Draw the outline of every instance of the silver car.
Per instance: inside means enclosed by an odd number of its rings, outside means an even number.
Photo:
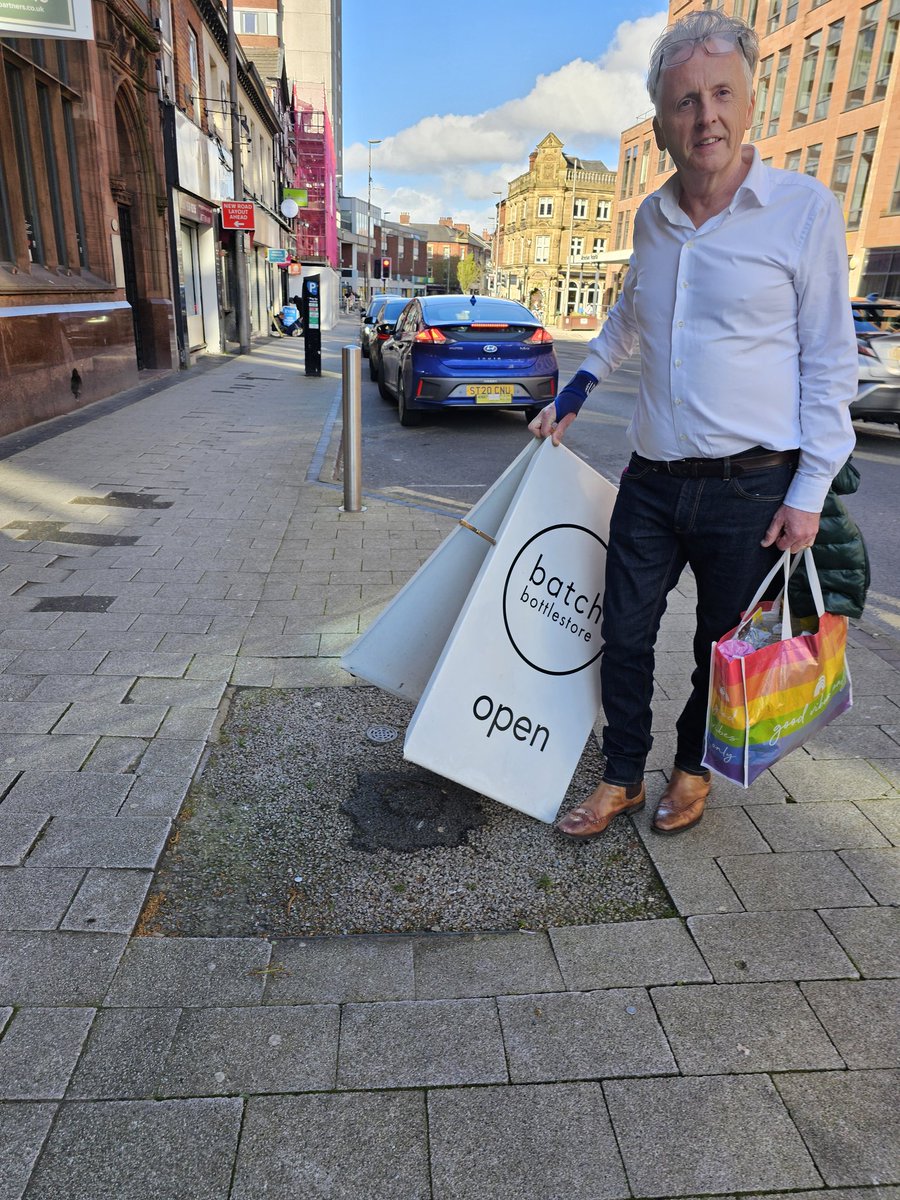
[[[895,424],[900,428],[900,301],[880,299],[855,300],[851,302],[856,329],[859,364],[858,394],[850,406],[851,418]]]

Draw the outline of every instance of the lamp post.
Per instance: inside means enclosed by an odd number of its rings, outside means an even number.
[[[493,293],[496,297],[498,293],[499,279],[499,215],[500,200],[495,203],[495,226],[492,257],[493,259]],[[492,195],[502,196],[502,191],[493,190]]]
[[[233,167],[233,188],[235,200],[242,201],[244,197],[242,165],[241,122],[238,95],[237,46],[235,31],[233,0],[227,0],[226,10],[227,28],[227,48],[229,83],[229,97],[231,104],[231,143]],[[235,313],[240,354],[247,353],[251,350],[248,264],[246,260],[245,245],[246,233],[242,230],[234,230],[235,294]]]
[[[564,310],[561,314],[565,318],[568,314],[571,272],[572,246],[572,241],[574,237],[575,219],[575,209],[577,201],[577,179],[579,159],[575,156],[573,171],[573,192],[570,227],[570,242],[567,255],[566,264],[565,288],[562,306]]]
[[[372,227],[371,210],[372,175],[372,147],[381,143],[382,139],[368,139],[368,178],[367,211],[366,250],[365,275],[365,300],[367,305],[370,299],[370,280],[371,266],[374,238],[374,231]]]

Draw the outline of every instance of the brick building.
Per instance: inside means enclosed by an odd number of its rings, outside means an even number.
[[[94,41],[0,36],[0,377],[0,435],[59,414],[136,384],[141,368],[170,368],[177,364],[166,228],[166,189],[155,64],[160,42],[145,6],[125,0],[109,3],[93,3]]]
[[[803,171],[828,185],[841,203],[847,226],[847,245],[852,293],[900,297],[900,90],[897,47],[900,24],[900,0],[727,0],[726,11],[751,23],[760,38],[760,61],[756,83],[756,99],[748,139],[755,143],[763,160],[775,167]],[[622,134],[618,172],[619,186],[614,207],[612,244],[606,255],[605,303],[612,303],[620,290],[630,253],[634,214],[644,195],[656,189],[672,170],[671,160],[656,149],[651,124],[652,113]],[[669,21],[707,5],[696,0],[673,0],[669,7]]]
[[[441,217],[437,223],[418,223],[414,226],[426,239],[428,291],[434,294],[459,290],[457,271],[459,260],[470,256],[474,258],[481,274],[481,287],[485,281],[490,255],[490,235],[486,230],[480,235],[473,233],[470,225],[454,221],[452,217]],[[401,213],[400,220],[405,226],[410,223],[409,214]]]
[[[495,291],[522,301],[550,322],[584,315],[584,325],[593,322],[603,277],[601,256],[607,247],[616,176],[602,162],[565,154],[560,138],[549,132],[530,155],[528,170],[508,184],[508,194],[499,204],[496,236]]]

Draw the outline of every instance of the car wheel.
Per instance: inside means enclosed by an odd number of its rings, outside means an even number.
[[[420,411],[409,409],[404,382],[401,377],[398,381],[398,391],[397,395],[398,409],[398,416],[402,427],[411,427],[421,425],[423,418],[423,413]]]
[[[526,424],[530,424],[543,410],[544,406],[538,405],[530,405],[525,410],[525,418]]]
[[[379,368],[377,375],[377,383],[380,396],[385,400],[391,402],[395,400],[393,394],[388,388],[384,377],[383,362]]]

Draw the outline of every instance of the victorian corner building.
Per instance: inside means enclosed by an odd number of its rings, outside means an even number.
[[[337,158],[330,105],[340,106],[340,2],[256,0],[252,7],[235,9],[237,92],[232,96],[224,0],[71,0],[72,29],[35,23],[32,3],[6,0],[0,21],[0,436],[130,388],[148,371],[189,368],[205,355],[234,351],[238,342],[235,275],[239,267],[248,274],[250,337],[268,335],[273,315],[310,273],[321,277],[322,325],[328,328],[338,308]],[[283,16],[289,6],[294,45],[302,45],[325,11],[323,43],[309,63],[296,53],[290,66],[313,71],[308,81],[289,77]],[[224,204],[235,199],[253,204],[253,236],[226,229]],[[287,194],[299,196],[299,214],[286,218],[281,207]],[[243,178],[239,197],[234,186],[238,154]]]
[[[815,176],[832,190],[842,207],[846,224],[851,294],[900,299],[900,84],[898,80],[899,0],[725,0],[724,10],[751,23],[760,39],[760,62],[755,82],[756,96],[749,138],[766,164]],[[634,215],[644,196],[659,187],[674,169],[670,158],[655,147],[650,112],[622,134],[611,243],[604,257],[607,304],[619,295],[631,252]],[[669,4],[669,22],[708,5],[694,0]]]

